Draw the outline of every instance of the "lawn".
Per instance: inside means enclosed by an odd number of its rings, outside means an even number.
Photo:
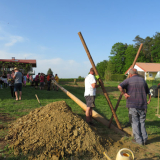
[[[68,105],[72,108],[72,111],[78,114],[84,118],[85,118],[84,111],[72,100],[63,92],[61,90],[57,91],[52,91],[42,90],[31,88],[28,84],[27,87],[23,87],[23,91],[22,100],[20,101],[15,101],[15,100],[11,98],[10,89],[10,88],[1,89],[0,92],[0,125],[2,125],[6,128],[8,124],[13,122],[16,119],[24,115],[28,114],[28,113],[36,108],[40,107],[40,106],[35,96],[35,94],[37,94],[42,106],[44,106],[48,104],[49,103],[57,101],[65,100]],[[155,137],[155,139],[160,137],[160,119],[156,115],[155,117],[157,107],[158,99],[159,98],[152,98],[151,102],[148,106],[147,116],[146,121],[146,127],[148,135],[151,136]],[[101,88],[100,87],[97,91],[97,95],[95,103],[96,103],[96,107],[95,110],[100,114],[106,118],[109,120],[112,114],[109,107],[107,102],[101,90]],[[84,88],[83,83],[79,82],[75,85],[72,83],[65,83],[61,84],[64,88],[70,92],[78,98],[85,103],[84,94]],[[113,106],[114,108],[116,104],[120,93],[117,88],[118,83],[120,82],[104,82],[104,84],[108,93]],[[122,127],[129,121],[127,108],[125,107],[126,103],[126,101],[123,96],[118,109],[116,113],[117,113],[118,118],[122,126]],[[0,131],[0,139],[3,139],[7,133],[7,129],[2,129]],[[114,119],[113,122],[116,126]],[[150,83],[149,86],[151,85]]]

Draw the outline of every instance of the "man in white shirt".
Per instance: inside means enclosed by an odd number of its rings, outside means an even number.
[[[95,74],[94,70],[93,69],[93,68],[90,69],[90,73],[85,79],[85,91],[84,95],[86,100],[87,107],[86,112],[86,122],[91,125],[93,125],[92,120],[92,108],[95,107],[95,100],[96,92],[96,88],[97,88],[101,85],[97,85],[97,82],[94,76]]]

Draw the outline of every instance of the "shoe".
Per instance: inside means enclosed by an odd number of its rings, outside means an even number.
[[[150,144],[146,141],[147,142],[143,142],[143,145],[147,145]]]
[[[139,143],[134,140],[136,139],[132,139],[132,143],[140,145],[143,145],[143,143]]]
[[[89,122],[89,126],[90,125],[94,126],[94,123],[93,122]]]

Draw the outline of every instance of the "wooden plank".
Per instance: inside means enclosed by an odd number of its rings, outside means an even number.
[[[99,78],[98,80],[100,85],[101,85],[102,90],[107,101],[114,117],[117,125],[120,130],[122,130],[122,128],[116,114],[114,110],[111,102],[108,95],[103,83],[103,81]],[[90,61],[93,69],[94,69],[96,75],[99,75],[93,60],[86,44],[80,31],[78,34],[85,50]]]

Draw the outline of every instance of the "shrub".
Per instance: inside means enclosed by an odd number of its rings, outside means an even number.
[[[65,79],[62,78],[58,80],[61,82],[74,82],[74,79],[76,79],[76,82],[83,82],[84,80],[84,78],[77,78],[79,79],[73,78],[65,78],[67,79],[63,78]]]
[[[105,75],[105,80],[108,81],[122,81],[126,79],[126,76],[123,74],[111,74],[110,72],[106,72]]]
[[[114,81],[122,81],[126,79],[126,76],[123,74],[112,74],[111,76],[111,80]]]

